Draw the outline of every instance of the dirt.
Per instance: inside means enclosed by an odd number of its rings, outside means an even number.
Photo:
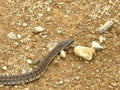
[[[99,42],[99,37],[102,36],[107,39],[101,44],[104,48],[103,50],[97,51],[91,61],[87,61],[74,55],[73,48],[67,51],[67,57],[64,59],[58,55],[55,59],[49,66],[47,70],[43,76],[37,80],[33,82],[27,84],[11,86],[7,86],[1,85],[0,90],[120,90],[120,1],[118,0],[1,0],[0,3],[0,69],[0,74],[21,74],[23,68],[27,73],[32,69],[32,65],[28,63],[28,60],[31,60],[32,63],[40,59],[40,60],[47,55],[48,51],[47,45],[52,42],[58,43],[65,39],[71,38],[75,41],[72,47],[76,46],[81,45],[91,47],[91,41],[95,41]],[[114,24],[111,28],[103,33],[96,32],[96,29],[102,25],[109,20],[113,20]],[[13,32],[18,35],[22,36],[16,39],[12,39],[7,36],[9,32]],[[44,30],[37,34],[33,33],[33,29],[38,26],[42,26]]]

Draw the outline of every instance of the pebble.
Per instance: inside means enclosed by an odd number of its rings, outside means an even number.
[[[63,84],[63,81],[59,81],[58,84],[61,85]]]
[[[7,71],[6,70],[8,69],[7,66],[3,66],[2,69],[3,70]]]
[[[102,33],[106,31],[111,27],[112,27],[113,23],[114,25],[113,21],[109,20],[110,21],[105,22],[105,24],[100,27],[100,28],[96,30],[97,32]]]
[[[23,37],[19,34],[17,34],[17,38],[20,39]]]
[[[98,69],[96,69],[95,72],[98,73],[101,71]]]
[[[15,33],[13,32],[11,32],[7,34],[7,37],[11,39],[17,39],[17,37]]]
[[[21,24],[25,27],[27,26],[27,23],[23,22],[25,23]]]
[[[58,86],[55,84],[52,85],[53,88],[57,88]]]
[[[22,74],[25,74],[27,72],[26,69],[23,68],[22,70]]]
[[[57,44],[58,43],[53,42],[49,42],[47,46],[47,47],[50,52]]]
[[[73,77],[75,78],[75,80],[79,81],[80,79],[80,77],[78,76]]]
[[[117,83],[113,82],[111,82],[111,85],[115,87],[117,86]]]
[[[57,33],[60,34],[64,34],[64,32],[60,30],[57,30]]]
[[[103,48],[98,42],[94,41],[92,43],[92,48],[96,50],[102,50]]]
[[[32,64],[32,60],[30,59],[28,59],[27,62],[28,64]]]
[[[49,7],[48,6],[46,11],[49,12],[51,11],[51,8]]]
[[[105,41],[107,39],[105,37],[101,36],[99,38],[99,42],[101,43]]]
[[[95,52],[96,51],[92,48],[87,47],[83,46],[76,46],[74,49],[74,54],[79,57],[81,57],[87,60],[91,60],[93,56],[93,55]]]
[[[66,52],[62,50],[60,53],[60,57],[65,58],[66,58]]]
[[[64,79],[64,82],[69,83],[71,81],[68,79]]]
[[[36,34],[37,34],[45,30],[44,29],[42,26],[38,26],[34,27],[35,28],[31,31]]]

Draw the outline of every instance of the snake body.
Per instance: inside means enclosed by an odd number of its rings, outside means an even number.
[[[59,43],[53,50],[52,49],[40,63],[40,60],[37,66],[38,67],[34,69],[30,72],[22,74],[14,75],[0,75],[0,85],[11,85],[22,84],[31,82],[36,80],[42,76],[48,67],[48,65],[52,62],[54,58],[59,52],[67,47],[74,42],[73,40],[69,39],[68,40],[64,40]]]

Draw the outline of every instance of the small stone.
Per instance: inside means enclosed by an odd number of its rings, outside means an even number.
[[[46,11],[49,12],[51,11],[51,8],[49,7],[48,6]]]
[[[60,34],[64,34],[64,32],[60,30],[57,30],[57,33]]]
[[[32,60],[28,59],[27,62],[27,63],[32,64]]]
[[[58,43],[53,42],[49,42],[47,46],[47,47],[50,52],[57,44]]]
[[[6,70],[8,69],[7,66],[3,66],[2,69],[3,70],[7,71]]]
[[[80,77],[78,76],[73,77],[76,79],[74,80],[78,80],[76,81],[80,80]]]
[[[22,74],[25,74],[27,72],[26,69],[23,68],[22,70]]]
[[[117,73],[120,74],[120,70],[118,70]]]
[[[38,16],[41,17],[43,16],[43,13],[38,13]]]
[[[18,42],[14,42],[15,45],[19,45],[19,43]]]
[[[92,44],[92,48],[96,50],[100,50],[104,48],[97,42],[93,41]]]
[[[15,33],[13,32],[11,32],[7,34],[7,37],[11,39],[17,39],[17,37]]]
[[[101,43],[105,41],[107,39],[105,37],[101,36],[99,38],[99,42]]]
[[[110,21],[105,22],[105,24],[100,27],[100,28],[96,30],[97,32],[102,33],[106,31],[111,27],[112,27],[113,23],[114,25],[113,21],[109,20]]]
[[[58,86],[55,84],[52,85],[53,88],[57,88]]]
[[[23,37],[19,34],[17,34],[17,38],[20,39]]]
[[[113,82],[111,82],[111,85],[115,87],[117,86],[117,83]]]
[[[76,46],[74,49],[74,54],[79,57],[81,57],[87,60],[91,60],[93,56],[93,55],[95,52],[96,51],[92,48],[81,46]]]
[[[25,23],[21,24],[25,27],[27,26],[27,23],[23,22]]]
[[[65,58],[66,58],[66,52],[62,50],[60,53],[60,57]]]
[[[69,83],[71,81],[68,79],[64,79],[64,82]]]
[[[43,39],[47,38],[49,36],[47,35],[39,34],[39,36]]]
[[[95,72],[99,73],[101,71],[98,69],[96,69]]]
[[[118,66],[119,67],[120,67],[120,63],[116,65]]]
[[[38,27],[33,27],[35,28],[31,31],[36,34],[37,34],[43,31],[45,29],[41,26],[36,26]]]
[[[63,81],[59,81],[58,84],[61,84],[59,85],[63,84]]]

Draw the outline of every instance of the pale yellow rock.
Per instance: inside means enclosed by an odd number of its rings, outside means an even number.
[[[65,58],[66,58],[66,52],[62,50],[60,53],[60,57]]]
[[[76,46],[74,49],[74,54],[79,57],[81,57],[87,60],[91,60],[93,56],[93,55],[95,52],[96,51],[92,48],[81,46]]]

